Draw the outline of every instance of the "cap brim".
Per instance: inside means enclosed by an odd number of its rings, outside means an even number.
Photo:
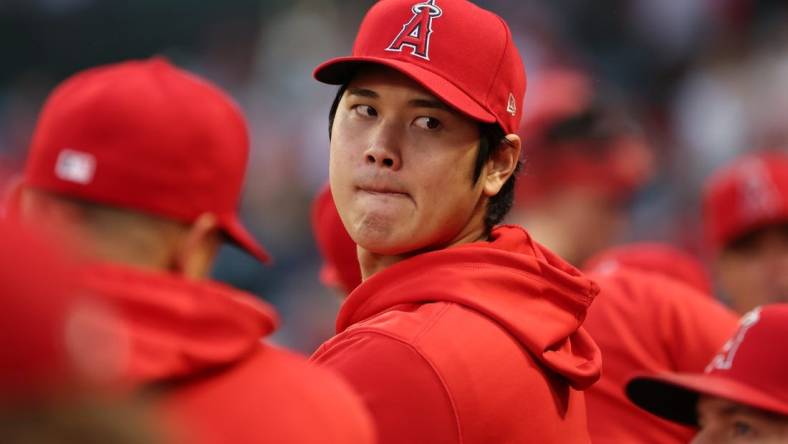
[[[458,87],[443,77],[417,65],[403,61],[376,57],[340,57],[325,62],[317,67],[314,72],[314,78],[321,82],[334,85],[340,85],[348,83],[360,66],[367,64],[379,64],[396,70],[409,77],[443,101],[455,109],[473,119],[486,123],[493,123],[497,121],[496,117]]]
[[[641,408],[657,416],[674,422],[693,426],[697,426],[697,413],[696,408],[699,397],[703,395],[717,397],[755,408],[788,415],[788,404],[748,385],[714,375],[698,374],[663,374],[659,375],[637,376],[631,379],[626,387],[626,393],[630,400]]]
[[[270,263],[270,256],[261,245],[257,242],[253,236],[242,224],[237,215],[232,214],[220,219],[220,225],[223,230],[230,239],[234,243],[261,262],[266,264]]]

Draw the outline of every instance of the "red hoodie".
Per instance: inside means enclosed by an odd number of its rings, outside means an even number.
[[[594,444],[612,444],[627,443],[676,444],[689,442],[695,432],[689,428],[665,421],[639,408],[627,399],[624,389],[632,374],[644,372],[701,372],[738,326],[737,316],[712,298],[683,283],[662,275],[619,266],[607,274],[595,273],[590,274],[600,285],[601,291],[589,313],[585,326],[600,346],[604,359],[603,375],[599,382],[586,392],[589,427]]]
[[[160,395],[156,404],[183,442],[204,444],[223,443],[373,443],[374,434],[370,419],[362,404],[346,385],[332,374],[309,364],[304,358],[264,343],[261,339],[275,330],[276,318],[271,309],[251,296],[218,283],[188,281],[173,275],[146,272],[115,266],[98,266],[88,270],[84,277],[87,288],[109,303],[122,323],[103,326],[104,332],[115,339],[114,359],[120,359],[119,378],[134,387],[149,388]]]
[[[601,365],[599,349],[580,325],[599,288],[580,272],[538,244],[521,227],[505,226],[494,229],[490,242],[479,242],[418,255],[389,267],[363,282],[344,302],[337,321],[337,335],[322,345],[311,359],[344,375],[363,397],[375,419],[380,443],[589,443],[582,390],[598,379]]]

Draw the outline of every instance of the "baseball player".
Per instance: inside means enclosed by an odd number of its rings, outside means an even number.
[[[788,304],[781,303],[756,308],[742,318],[738,330],[710,362],[703,373],[664,373],[634,377],[627,387],[627,396],[636,404],[650,413],[676,423],[694,427],[698,431],[691,443],[696,444],[735,444],[740,443],[763,444],[775,444],[788,442],[788,356],[785,339],[788,334]]]
[[[636,126],[589,77],[579,70],[566,68],[552,68],[543,73],[531,88],[535,94],[528,106],[524,122],[519,132],[526,141],[526,172],[518,182],[517,199],[507,221],[525,226],[534,238],[574,265],[579,266],[591,256],[612,243],[628,226],[628,206],[634,194],[651,176],[653,157],[650,148]]]
[[[585,326],[603,352],[603,370],[601,380],[585,392],[591,441],[598,444],[631,443],[678,444],[687,442],[694,434],[691,429],[666,422],[635,407],[626,398],[624,388],[632,374],[638,372],[700,372],[737,327],[736,316],[707,293],[698,290],[692,285],[709,286],[698,275],[675,269],[702,271],[701,265],[689,255],[669,246],[656,244],[635,244],[604,251],[590,261],[587,273],[600,285],[601,291],[588,313]]]
[[[745,313],[757,306],[770,303],[788,301],[788,152],[784,150],[773,150],[744,155],[734,160],[711,177],[704,191],[704,219],[705,231],[716,277],[723,295],[732,308],[740,313]]]
[[[44,224],[66,232],[83,256],[79,280],[86,291],[97,295],[122,318],[91,338],[84,337],[76,344],[95,344],[90,339],[114,337],[113,356],[121,355],[114,373],[104,369],[103,376],[154,393],[162,415],[182,442],[209,443],[320,443],[373,442],[373,427],[360,401],[340,379],[300,357],[260,341],[276,328],[277,319],[271,308],[250,295],[206,278],[218,247],[225,238],[264,262],[268,255],[239,222],[237,208],[248,155],[248,131],[242,112],[226,94],[206,81],[157,58],[113,64],[80,72],[57,87],[47,100],[35,129],[21,187],[16,191],[19,217],[31,224]]]
[[[517,135],[525,86],[525,71],[507,24],[499,17],[465,0],[382,0],[369,10],[358,31],[352,56],[327,61],[316,69],[315,76],[321,82],[341,86],[330,113],[330,188],[340,216],[351,238],[356,242],[363,281],[343,303],[337,321],[337,334],[317,350],[311,359],[342,374],[363,397],[371,411],[382,443],[585,443],[589,441],[582,391],[599,378],[600,356],[597,347],[581,326],[587,308],[599,289],[592,281],[536,242],[519,226],[496,226],[511,204],[521,145]]]

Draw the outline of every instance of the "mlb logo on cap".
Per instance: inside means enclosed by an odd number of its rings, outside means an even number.
[[[95,157],[88,153],[84,153],[69,149],[64,149],[58,156],[55,167],[55,173],[57,177],[63,180],[83,184],[87,184],[92,181],[95,169]]]

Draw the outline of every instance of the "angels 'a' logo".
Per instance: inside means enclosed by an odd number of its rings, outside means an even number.
[[[401,31],[386,49],[386,51],[398,52],[402,52],[404,47],[410,47],[412,55],[428,60],[429,56],[430,38],[433,31],[432,26],[432,21],[442,15],[442,11],[437,5],[435,0],[427,0],[412,6],[413,17],[403,27]]]

